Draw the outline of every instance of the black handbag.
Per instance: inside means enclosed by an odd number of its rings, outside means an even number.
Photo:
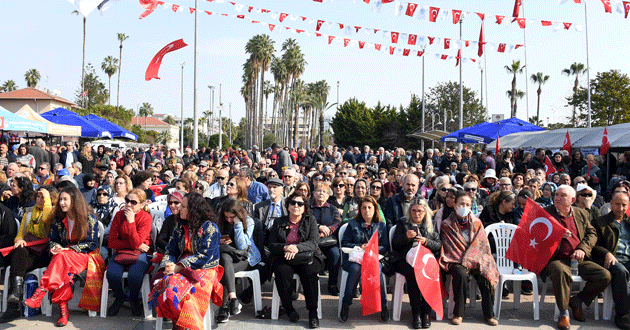
[[[319,244],[320,249],[326,249],[339,244],[337,238],[331,235],[328,236],[322,237],[320,237],[318,246]]]
[[[384,257],[379,260],[379,261],[381,265],[381,272],[385,275],[389,277],[395,275],[395,271],[392,265],[391,261],[391,257],[389,252],[384,253]]]
[[[293,259],[289,260],[285,260],[288,265],[294,266],[309,265],[313,263],[314,253],[313,251],[309,251],[307,252],[299,252],[295,255]]]
[[[229,244],[221,244],[219,245],[220,249],[220,253],[226,253],[230,255],[235,262],[238,261],[243,261],[248,259],[249,257],[249,245],[247,249],[248,250],[240,250]]]

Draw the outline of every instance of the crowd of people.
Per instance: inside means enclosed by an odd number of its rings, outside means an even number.
[[[216,320],[220,325],[241,312],[241,303],[253,300],[252,286],[237,292],[236,272],[257,269],[263,282],[275,280],[283,310],[292,323],[301,319],[292,302],[296,299],[295,273],[302,285],[310,328],[319,328],[318,309],[319,280],[327,276],[327,292],[334,296],[342,295],[339,320],[347,323],[352,300],[360,295],[361,265],[340,248],[365,248],[371,236],[377,233],[379,254],[387,255],[392,269],[405,276],[412,313],[411,325],[414,329],[431,327],[431,309],[418,288],[413,267],[404,257],[415,245],[423,245],[435,255],[442,273],[450,275],[454,305],[452,325],[463,323],[469,275],[477,282],[485,323],[498,326],[493,307],[495,294],[510,295],[511,287],[497,288],[500,274],[494,259],[495,243],[483,229],[494,223],[519,224],[529,198],[539,204],[567,230],[557,250],[539,276],[551,279],[559,313],[558,329],[570,329],[570,317],[584,323],[582,304],[590,305],[605,288],[612,285],[616,326],[629,330],[630,228],[627,214],[630,190],[630,150],[617,157],[584,156],[580,150],[552,152],[544,149],[503,151],[435,149],[409,151],[329,146],[312,149],[282,147],[275,143],[264,151],[255,146],[251,150],[185,149],[183,154],[163,146],[122,150],[71,142],[49,146],[40,139],[28,144],[12,145],[0,144],[0,248],[15,247],[9,255],[0,258],[0,266],[10,266],[8,308],[0,318],[2,323],[20,318],[22,305],[37,309],[48,293],[61,310],[57,326],[66,326],[74,276],[87,270],[82,305],[94,308],[93,292],[100,296],[99,281],[108,280],[114,299],[106,313],[114,317],[128,299],[133,316],[144,312],[139,293],[145,273],[152,275],[149,303],[160,315],[172,319],[175,329],[200,329],[209,301],[217,305]],[[38,287],[29,299],[22,301],[25,273],[46,266]],[[578,262],[578,273],[586,283],[577,295],[571,292],[572,259]],[[155,222],[148,207],[157,199],[167,199],[163,221]],[[387,278],[381,277],[381,322],[388,322]],[[544,157],[549,157],[556,171],[547,176]],[[32,245],[28,242],[49,238],[48,245]],[[531,294],[531,283],[523,283],[522,294]],[[341,293],[340,270],[348,273]],[[122,283],[129,287],[128,297]],[[121,277],[128,271],[126,283]]]

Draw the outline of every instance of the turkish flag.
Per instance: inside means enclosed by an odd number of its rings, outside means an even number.
[[[436,313],[439,318],[443,320],[443,309],[442,300],[447,294],[441,279],[441,272],[437,260],[431,251],[427,248],[421,245],[418,245],[417,252],[414,258],[412,265],[414,269],[415,278],[422,295],[426,301]]]
[[[396,43],[398,42],[399,34],[398,32],[391,32],[391,41],[392,43]]]
[[[158,76],[158,72],[164,55],[168,53],[179,49],[188,45],[181,39],[176,40],[170,43],[164,47],[154,56],[146,70],[145,76],[145,80],[148,81],[153,78],[160,79]]]
[[[630,11],[630,1],[623,1],[624,8],[625,14],[625,15],[626,20]]]
[[[572,23],[563,23],[564,27],[565,30],[569,30],[570,26],[571,28]]]
[[[377,51],[380,51],[381,49],[381,44],[375,44],[375,46],[374,46]]]
[[[316,31],[319,31],[321,27],[324,22],[323,20],[318,20],[317,23],[316,27]]]
[[[395,50],[395,47],[391,46],[390,45],[389,50],[390,55],[393,55]]]
[[[496,15],[496,23],[498,24],[502,24],[503,20],[506,17],[502,15]]]
[[[440,8],[436,7],[430,7],[430,11],[429,20],[431,22],[436,22],[436,20],[440,10]]]
[[[485,19],[485,14],[483,13],[476,13],[483,22]]]
[[[271,32],[272,31],[273,31],[275,27],[275,25],[273,24],[268,24],[268,26]]]
[[[542,26],[551,26],[552,24],[552,22],[551,21],[547,21],[543,20],[542,22],[541,20]]]
[[[406,15],[409,16],[413,16],[417,7],[417,4],[413,3],[408,3],[406,11]]]
[[[162,5],[165,3],[164,2],[152,0],[140,0],[140,4],[145,10],[141,15],[139,18],[140,19],[147,17],[150,14],[156,9],[158,5]]]
[[[403,52],[403,56],[408,56],[410,52],[410,49],[404,49]]]
[[[567,150],[571,156],[572,150],[570,138],[568,130],[565,137],[565,140],[563,146],[561,150]]]
[[[515,232],[505,257],[510,260],[521,265],[526,269],[538,274],[543,270],[557,249],[566,230],[562,225],[532,199],[528,198],[521,220]]]
[[[417,35],[413,34],[409,34],[408,40],[408,44],[412,45],[416,45],[417,37]]]
[[[456,66],[458,66],[460,62],[461,56],[461,47],[458,51],[458,54],[456,58]]]
[[[442,55],[439,57],[443,60],[447,60],[448,59],[448,55]]]
[[[609,0],[601,0],[605,8],[605,12],[608,13],[612,13],[611,1]]]
[[[603,155],[607,153],[610,147],[610,143],[608,137],[607,129],[605,126],[605,128],[602,140],[602,144],[600,150],[600,154]]]
[[[364,48],[365,42],[366,41],[358,41],[359,45],[359,48],[362,49]]]
[[[362,311],[364,316],[379,312],[381,311],[381,276],[379,259],[378,230],[375,230],[366,247],[364,253],[361,266],[361,275],[362,293],[361,297]]]
[[[283,22],[283,20],[289,15],[285,13],[281,13],[279,17],[279,21],[282,22]]]
[[[178,12],[177,11],[180,6],[175,4],[172,5],[172,9],[174,12]]]
[[[524,18],[518,18],[514,20],[517,21],[518,24],[521,29],[524,29],[526,26],[526,19]]]
[[[331,35],[329,35],[328,38],[328,44],[331,44],[335,37]]]
[[[393,2],[395,0],[382,0],[383,5],[384,4]]]
[[[501,53],[504,53],[506,48],[506,44],[504,43],[500,43],[498,46],[497,51]]]
[[[461,15],[461,10],[452,10],[453,22],[453,24],[455,24],[459,23]]]
[[[480,33],[478,47],[478,55],[480,58],[483,54],[484,48],[484,35],[483,28],[483,24],[482,22]]]
[[[419,57],[423,56],[424,52],[425,51],[418,51],[417,54],[418,58]]]
[[[347,47],[350,42],[350,39],[344,38],[344,47]]]
[[[500,137],[501,136],[497,135],[495,151],[495,157],[499,154],[500,148],[500,143],[499,139]]]
[[[545,156],[545,160],[544,164],[545,170],[545,176],[547,177],[552,174],[556,172],[557,172],[555,168],[550,160],[548,156]]]
[[[450,47],[450,39],[448,38],[444,38],[444,49],[449,49]]]
[[[520,12],[521,0],[515,0],[515,3],[513,11],[513,17],[518,17]]]
[[[429,40],[430,45],[432,45],[435,39],[435,37],[427,36],[427,37]]]

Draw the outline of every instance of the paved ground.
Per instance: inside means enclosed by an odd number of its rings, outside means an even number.
[[[361,312],[361,306],[358,299],[354,300],[350,310],[350,320],[346,323],[340,323],[337,318],[338,298],[325,294],[325,281],[322,281],[322,300],[323,318],[320,322],[321,329],[390,329],[410,329],[411,312],[407,296],[404,297],[402,313],[400,322],[391,321],[386,325],[380,323],[378,314],[362,317]],[[555,324],[553,320],[554,304],[553,294],[546,295],[545,302],[541,307],[539,322],[533,320],[532,296],[522,296],[522,300],[518,309],[513,308],[513,294],[503,301],[499,326],[493,329],[555,329]],[[98,330],[102,329],[131,330],[150,330],[155,328],[155,321],[132,317],[130,308],[126,305],[122,308],[118,317],[110,318],[89,318],[87,312],[74,308],[79,301],[75,300],[71,302],[70,324],[64,329],[81,329]],[[297,324],[290,323],[284,315],[277,321],[255,319],[253,304],[243,307],[242,313],[230,319],[228,323],[219,324],[218,328],[228,330],[274,329],[304,329],[308,327],[307,320],[308,314],[304,306],[303,295],[294,305],[302,317]],[[28,319],[23,318],[7,324],[0,324],[0,329],[26,329],[41,330],[56,329],[55,324],[58,317],[58,307],[54,305],[52,317],[40,316]],[[431,329],[480,329],[491,328],[484,323],[479,300],[473,308],[467,308],[463,324],[457,327],[452,325],[447,321],[434,321]],[[572,319],[572,329],[610,329],[615,327],[612,321],[594,320],[593,305],[585,311],[587,321],[583,324]],[[268,282],[263,288],[263,306],[271,306],[271,287]],[[163,329],[171,329],[172,325],[165,321]],[[113,301],[110,294],[109,304]],[[600,303],[600,314],[602,309]]]

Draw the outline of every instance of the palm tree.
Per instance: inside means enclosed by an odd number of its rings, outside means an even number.
[[[117,37],[120,42],[120,46],[119,47],[120,51],[119,55],[118,72],[117,94],[117,109],[119,106],[119,101],[120,81],[121,68],[122,60],[121,61],[122,56],[123,42],[129,38],[128,36],[127,36],[123,33],[117,33]]]
[[[268,99],[270,94],[274,92],[274,87],[269,80],[264,81],[263,89],[265,100],[265,114],[264,116],[265,120],[262,124],[261,135],[260,139],[261,143],[261,145],[264,138],[265,124],[268,118]]]
[[[109,89],[108,98],[108,104],[112,105],[111,104],[111,77],[117,72],[118,68],[118,59],[114,58],[113,56],[109,55],[103,61],[101,65],[101,69],[108,75],[109,80],[109,84],[108,89]]]
[[[283,61],[278,58],[274,56],[270,69],[274,77],[275,86],[274,91],[274,98],[272,114],[272,130],[273,134],[277,136],[277,128],[276,109],[280,102],[285,88],[288,77],[286,67]],[[278,113],[280,112],[278,108]]]
[[[145,132],[146,134],[146,130],[147,118],[148,116],[152,116],[154,110],[150,103],[146,102],[144,102],[138,111],[140,116],[140,117],[144,117],[145,128]]]
[[[211,110],[207,110],[202,113],[202,118],[201,116],[202,121],[206,123],[207,125],[207,130],[206,130],[209,142],[211,133],[210,128],[210,120],[212,116],[212,112]]]
[[[295,82],[301,75],[304,71],[307,63],[301,50],[295,39],[289,38],[282,44],[282,50],[285,51],[282,57],[283,60],[287,69],[287,72],[290,76],[291,88],[292,92],[291,101],[301,101],[301,92],[295,93]],[[292,103],[296,111],[294,121],[293,142],[293,146],[297,146],[297,138],[298,118],[299,104]]]
[[[539,85],[537,92],[538,99],[537,100],[537,110],[536,119],[540,118],[540,96],[542,91],[541,86],[547,82],[549,78],[549,75],[545,75],[541,72],[539,72],[535,74],[532,74],[530,78],[532,82]]]
[[[85,74],[85,57],[86,51],[85,53],[86,39],[86,17],[84,16],[81,13],[81,16],[83,16],[83,42],[82,71],[82,82],[81,80],[82,94],[85,90],[84,82]],[[80,11],[75,10],[70,14],[79,15],[80,15]]]
[[[191,117],[184,119],[184,125],[188,126],[191,130],[194,124],[194,122],[193,118],[189,118]]]
[[[170,129],[168,129],[161,132],[157,135],[157,139],[159,142],[160,140],[162,144],[166,145],[172,138],[171,134]]]
[[[520,90],[508,90],[507,92],[506,90],[506,95],[511,99],[509,100],[514,100],[514,103],[513,114],[516,114],[517,106],[517,101],[518,99],[522,99],[525,95],[525,92],[524,92]]]
[[[245,99],[246,103],[246,134],[245,145],[249,148],[253,143],[253,137],[255,134],[255,120],[256,116],[255,101],[256,96],[255,89],[257,70],[254,57],[252,54],[249,59],[243,64],[243,69],[242,82],[243,80],[246,96],[241,92]]]
[[[569,77],[575,74],[575,78],[573,90],[573,97],[576,96],[579,85],[579,76],[584,74],[586,71],[585,65],[581,63],[574,62],[570,67],[562,70],[562,74],[564,74]],[[578,119],[576,110],[576,106],[574,105],[571,119],[571,123],[574,127],[577,126],[577,121]]]
[[[0,86],[0,92],[7,92],[16,90],[18,87],[14,80],[6,80],[2,86]]]
[[[516,97],[518,94],[516,91],[516,75],[522,73],[525,67],[524,64],[522,67],[520,61],[513,61],[511,65],[506,65],[505,68],[508,73],[513,75],[510,96],[511,114],[511,118],[516,117],[517,102]]]
[[[33,68],[33,69],[28,70],[25,74],[25,78],[28,87],[32,87],[35,88],[41,78],[41,76],[38,70]]]
[[[274,47],[275,41],[271,39],[269,35],[262,34],[256,43],[256,50],[255,55],[258,59],[260,71],[260,84],[258,85],[260,90],[259,99],[258,129],[260,129],[260,136],[258,142],[261,145],[264,131],[263,118],[263,97],[265,90],[264,84],[265,80],[264,79],[265,71],[269,70],[275,49]]]

